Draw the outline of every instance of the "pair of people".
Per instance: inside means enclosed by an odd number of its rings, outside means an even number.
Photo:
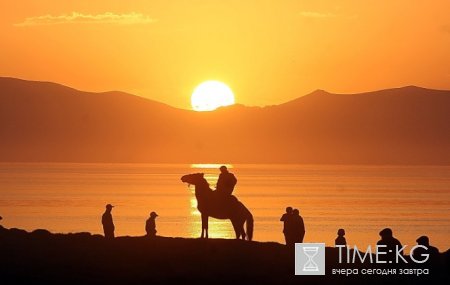
[[[286,207],[286,213],[282,215],[280,219],[284,224],[283,231],[285,238],[286,245],[292,246],[296,243],[302,243],[305,235],[305,228],[303,219],[300,215],[298,209],[294,209],[291,207]]]
[[[393,236],[393,232],[390,228],[386,228],[381,230],[379,234],[381,238],[376,244],[384,246],[382,250],[385,254],[387,262],[393,262],[397,258],[396,254],[397,250],[401,249],[402,245],[400,241]],[[429,257],[428,262],[432,263],[439,259],[439,251],[436,247],[429,245],[429,238],[426,236],[421,236],[416,240],[417,244],[423,246],[415,249],[412,254],[413,258],[417,260],[422,260],[427,253]],[[403,250],[399,250],[400,255],[403,255]]]
[[[105,238],[110,239],[114,239],[115,235],[114,236],[115,227],[113,222],[112,211],[113,206],[111,204],[107,204],[106,206],[106,210],[102,216],[102,222],[104,233]],[[155,212],[151,212],[149,218],[147,219],[145,229],[148,237],[152,237],[156,236],[157,231],[156,230],[156,221],[155,221],[158,216]]]

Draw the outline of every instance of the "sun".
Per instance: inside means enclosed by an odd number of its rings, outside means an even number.
[[[225,106],[234,105],[235,101],[234,95],[231,89],[225,84],[219,81],[206,81],[197,86],[191,96],[191,103],[193,110],[198,111],[211,111],[217,109],[218,107]]]

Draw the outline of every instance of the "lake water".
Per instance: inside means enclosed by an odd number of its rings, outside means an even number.
[[[346,231],[347,243],[361,247],[375,244],[379,238],[378,233],[383,227],[392,227],[395,236],[404,244],[414,245],[417,237],[425,234],[430,237],[430,241],[442,251],[450,248],[450,167],[444,166],[333,166],[299,165],[233,165],[231,170],[239,179],[234,193],[253,213],[255,220],[255,240],[283,242],[282,223],[278,221],[286,206],[292,206],[299,209],[306,226],[305,242],[324,242],[328,245],[333,245],[337,229],[343,227]],[[1,222],[3,226],[22,228],[28,230],[43,228],[60,233],[88,231],[92,233],[102,233],[100,217],[107,202],[115,205],[113,212],[117,235],[143,236],[145,221],[151,211],[156,211],[160,216],[157,220],[158,234],[163,236],[198,237],[201,230],[200,217],[197,209],[193,190],[179,180],[186,173],[204,172],[211,185],[215,185],[218,175],[218,165],[198,164],[194,165],[156,164],[94,164],[0,163],[0,215],[4,218]],[[210,238],[234,238],[234,232],[229,221],[210,219]]]

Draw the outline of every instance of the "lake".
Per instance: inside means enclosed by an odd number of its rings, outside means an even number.
[[[391,227],[396,237],[404,244],[414,245],[416,238],[422,235],[429,235],[431,243],[443,251],[450,248],[450,166],[366,166],[332,165],[247,165],[230,165],[230,169],[239,179],[234,193],[253,213],[255,221],[254,240],[283,242],[282,224],[279,220],[287,205],[298,208],[306,226],[305,242],[324,242],[332,247],[338,229],[344,227],[348,244],[363,247],[374,245],[379,238],[378,232],[385,227]],[[100,218],[107,203],[115,205],[113,212],[117,236],[140,236],[145,234],[144,225],[151,211],[158,212],[157,227],[158,235],[178,237],[199,237],[201,229],[200,217],[196,207],[194,189],[180,181],[181,175],[203,171],[211,185],[215,187],[220,165],[209,164],[94,164],[52,163],[0,163],[0,215],[4,218],[1,222],[2,226],[22,228],[30,231],[41,227],[59,233],[80,232],[102,233]],[[230,221],[210,219],[209,233],[211,238],[235,238]]]

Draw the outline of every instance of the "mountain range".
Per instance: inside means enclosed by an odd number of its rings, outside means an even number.
[[[55,83],[30,81],[0,76],[0,161],[9,162],[114,162],[187,163],[296,163],[319,164],[417,164],[450,165],[450,91],[434,90],[412,86],[355,94],[334,94],[319,90],[280,105],[261,107],[250,107],[239,105],[224,107],[212,112],[198,112],[180,109],[141,97],[121,92],[94,93],[81,91]]]

